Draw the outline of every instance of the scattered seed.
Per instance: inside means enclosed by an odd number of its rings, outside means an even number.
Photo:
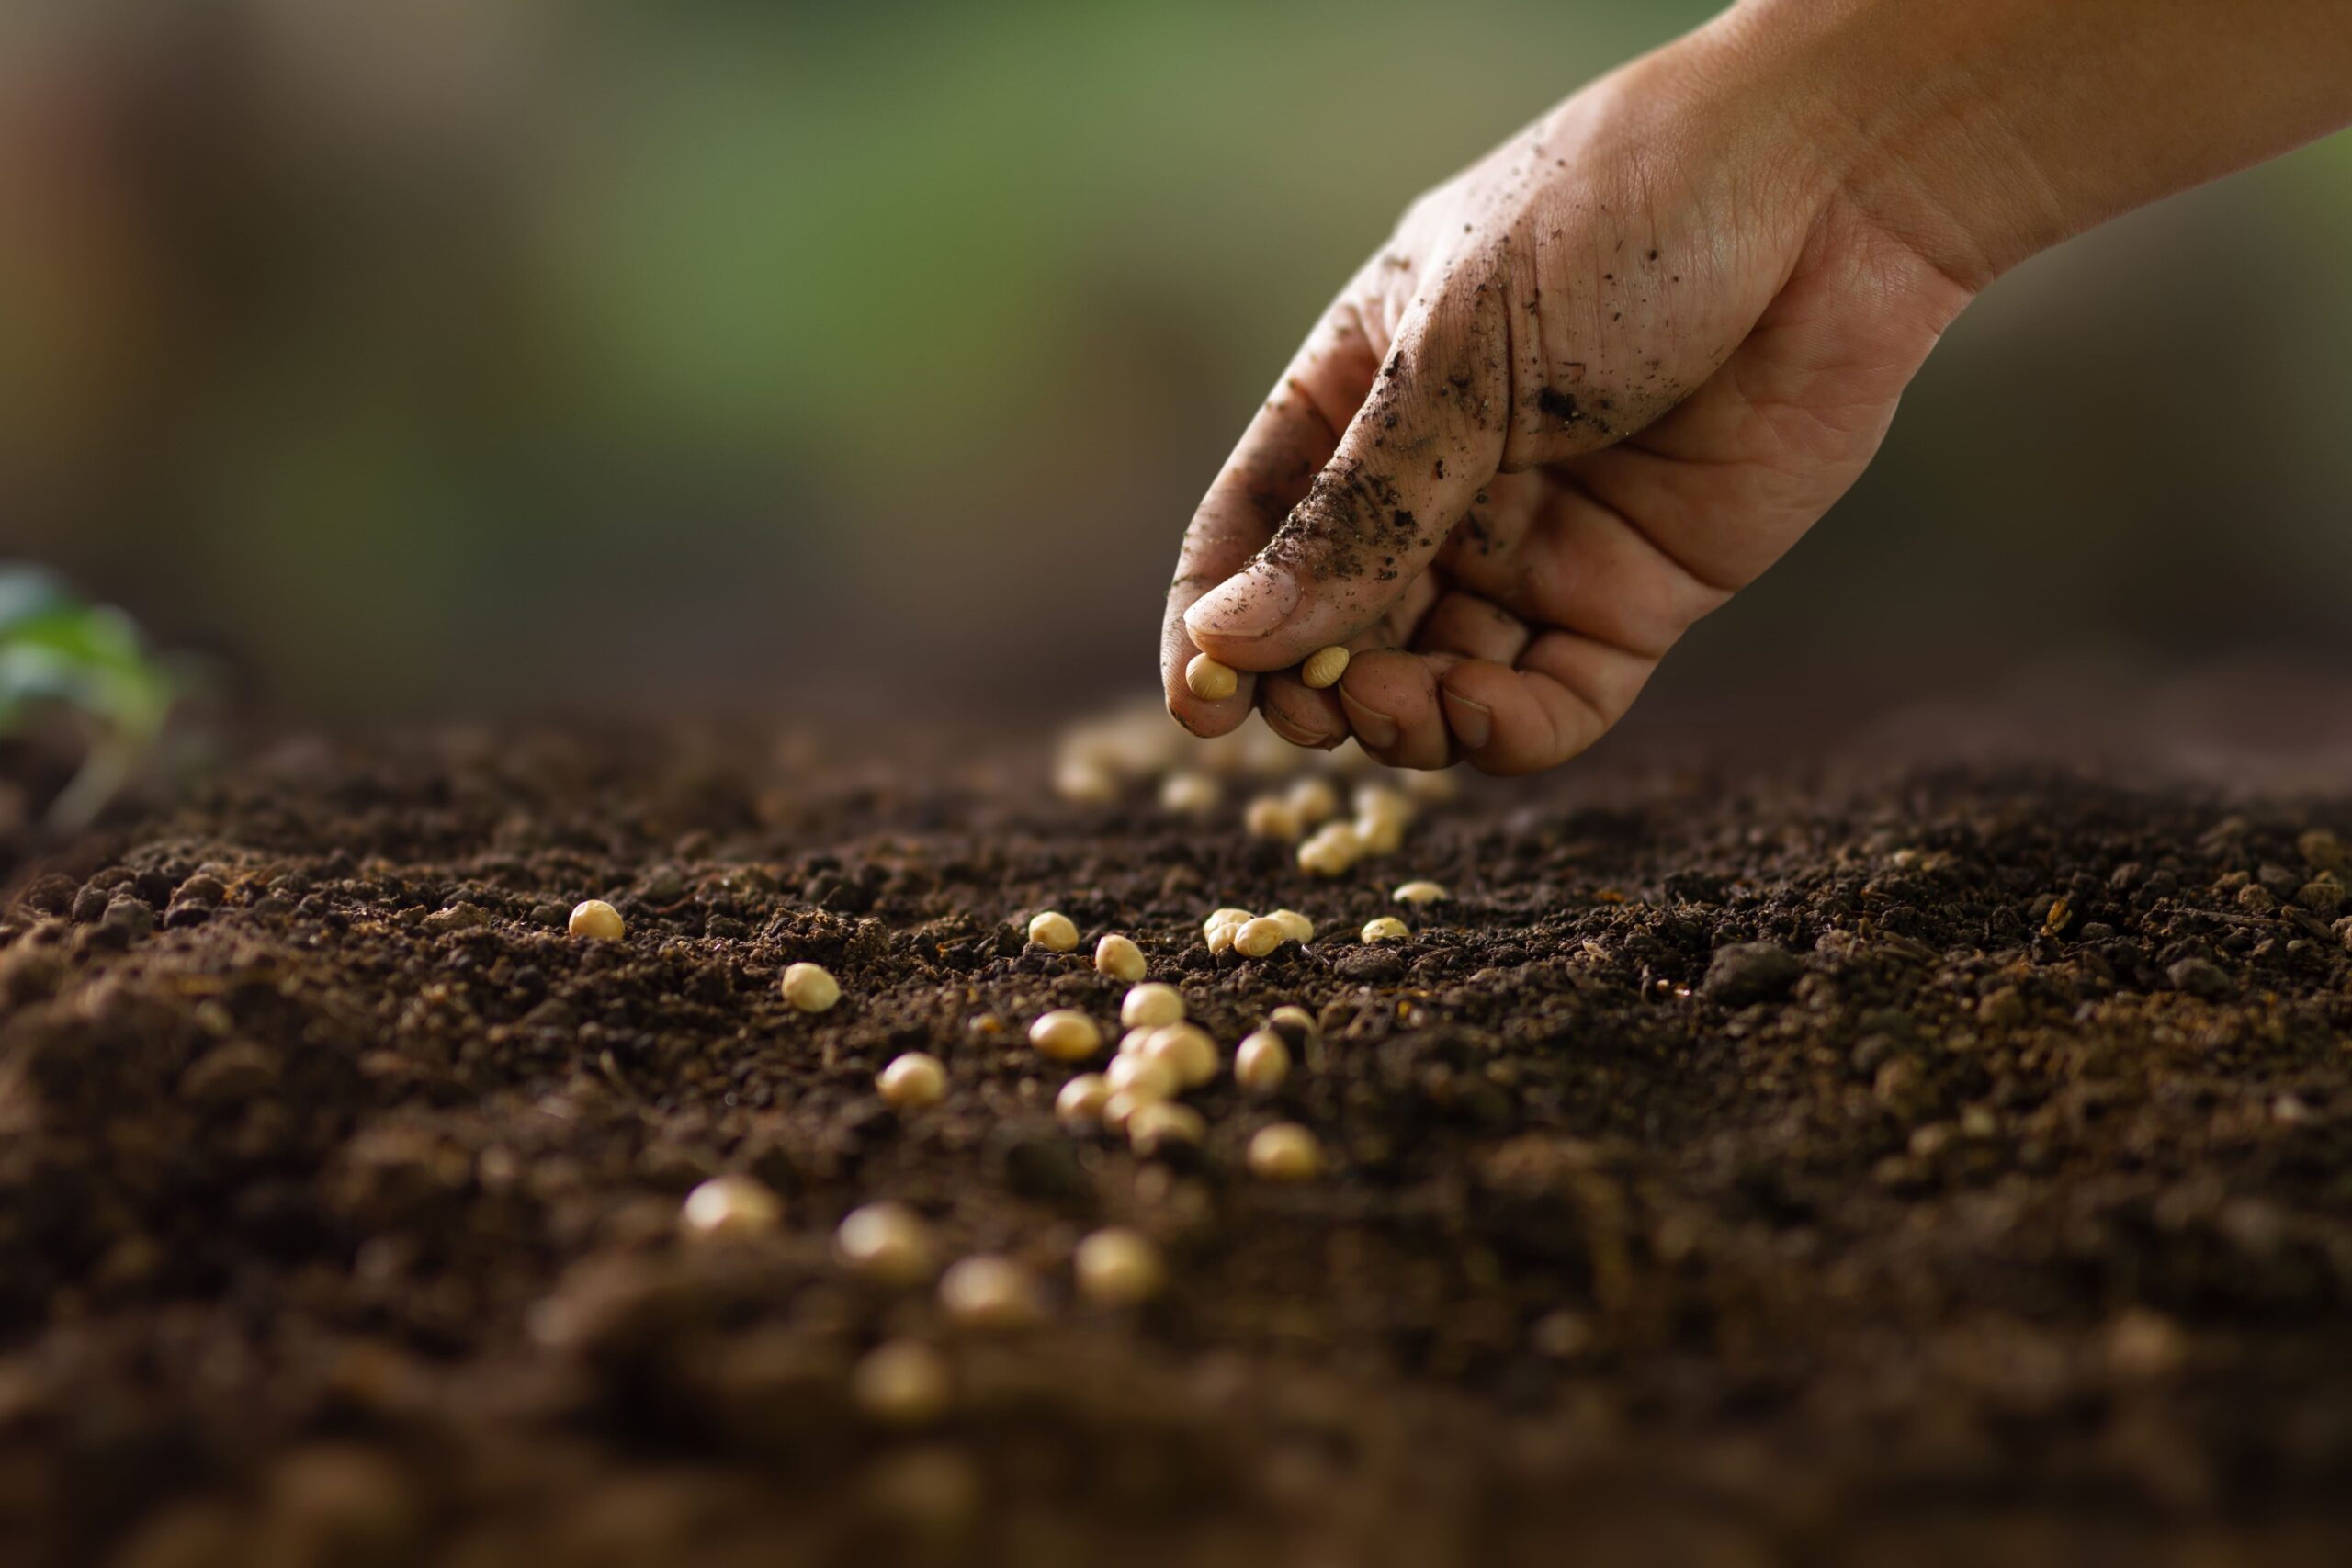
[[[982,1254],[966,1258],[952,1265],[939,1281],[939,1300],[949,1319],[962,1326],[987,1331],[1007,1330],[1035,1325],[1045,1314],[1035,1282],[1024,1268],[1004,1257]]]
[[[1162,807],[1170,812],[1195,816],[1204,815],[1215,810],[1221,799],[1221,790],[1216,780],[1204,774],[1186,772],[1170,774],[1161,784],[1159,797]]]
[[[1319,1036],[1319,1025],[1314,1014],[1305,1008],[1293,1004],[1287,1004],[1274,1009],[1268,1018],[1268,1025],[1294,1047],[1303,1047]]]
[[[1167,1066],[1182,1089],[1198,1088],[1214,1077],[1220,1059],[1216,1043],[1204,1030],[1193,1023],[1182,1022],[1157,1029],[1137,1054],[1145,1061],[1156,1061]]]
[[[1385,855],[1394,853],[1400,850],[1404,841],[1405,823],[1392,817],[1360,816],[1354,819],[1353,827],[1363,853],[1367,855]]]
[[[1133,1149],[1148,1157],[1176,1145],[1197,1145],[1205,1135],[1205,1122],[1198,1111],[1173,1100],[1143,1104],[1133,1111],[1125,1126]]]
[[[1184,677],[1187,687],[1195,696],[1206,701],[1220,701],[1233,695],[1238,689],[1238,676],[1235,671],[1204,653],[1195,655],[1187,664]]]
[[[791,1006],[805,1013],[822,1013],[836,1005],[841,998],[841,989],[836,979],[829,971],[813,963],[797,962],[787,966],[783,973],[780,985],[783,996]]]
[[[1099,972],[1113,979],[1130,984],[1141,980],[1147,972],[1147,962],[1141,950],[1131,939],[1122,934],[1111,933],[1101,938],[1095,950],[1094,965]]]
[[[1106,1075],[1089,1073],[1074,1077],[1064,1085],[1056,1100],[1056,1115],[1065,1126],[1102,1122],[1104,1104],[1114,1090]]]
[[[1263,1180],[1289,1182],[1309,1179],[1318,1174],[1323,1161],[1319,1143],[1310,1130],[1295,1122],[1280,1122],[1262,1128],[1252,1137],[1246,1156],[1250,1170]]]
[[[1328,779],[1310,774],[1297,781],[1287,793],[1287,802],[1303,828],[1310,828],[1324,822],[1337,815],[1340,803],[1337,789]]]
[[[1406,940],[1410,935],[1409,930],[1401,919],[1392,916],[1383,916],[1367,922],[1361,931],[1361,940],[1367,943],[1374,943]]]
[[[568,924],[569,934],[575,938],[596,941],[619,941],[626,934],[623,919],[616,908],[605,900],[591,898],[577,904],[571,912]]]
[[[1448,890],[1441,884],[1428,880],[1414,880],[1399,885],[1391,896],[1395,901],[1415,904],[1423,904],[1442,900],[1450,897]]]
[[[1213,954],[1220,954],[1231,948],[1239,931],[1252,917],[1245,917],[1241,919],[1226,921],[1211,925],[1205,932],[1206,946]]]
[[[1131,987],[1124,998],[1121,1010],[1121,1023],[1131,1028],[1150,1028],[1181,1021],[1185,1016],[1186,1005],[1182,992],[1174,986],[1163,983],[1147,983]]]
[[[1233,934],[1233,947],[1247,957],[1259,958],[1271,954],[1287,939],[1283,922],[1268,917],[1258,917],[1243,924]]]
[[[1244,809],[1243,821],[1245,831],[1254,837],[1271,839],[1287,842],[1297,839],[1303,829],[1297,814],[1286,800],[1275,795],[1262,795],[1252,799]]]
[[[1237,1048],[1234,1063],[1234,1075],[1237,1084],[1253,1094],[1269,1094],[1280,1088],[1289,1073],[1291,1063],[1290,1050],[1282,1036],[1272,1029],[1262,1029],[1247,1035]]]
[[[733,1174],[716,1177],[700,1183],[689,1192],[681,1209],[681,1221],[689,1234],[702,1238],[738,1238],[774,1230],[783,1220],[783,1200],[766,1185],[748,1175]]]
[[[1150,1103],[1173,1098],[1182,1086],[1172,1066],[1148,1054],[1138,1053],[1116,1057],[1104,1076],[1107,1089],[1111,1094],[1125,1094],[1138,1103]]]
[[[1346,648],[1335,645],[1321,649],[1307,658],[1301,667],[1301,680],[1311,689],[1326,689],[1336,683],[1342,676],[1351,660],[1351,654]]]
[[[1312,920],[1298,911],[1288,909],[1277,909],[1267,917],[1282,926],[1285,938],[1305,944],[1312,941],[1315,930]]]
[[[1161,1102],[1137,1095],[1134,1091],[1122,1089],[1113,1093],[1103,1105],[1101,1120],[1102,1125],[1114,1131],[1125,1131],[1135,1114],[1148,1105]]]
[[[1138,1054],[1150,1036],[1162,1024],[1129,1028],[1123,1033],[1117,1047],[1117,1054],[1121,1055]]]
[[[852,1396],[859,1410],[870,1418],[895,1427],[928,1427],[944,1415],[952,1397],[952,1372],[944,1357],[935,1348],[920,1341],[899,1340],[883,1343],[861,1358],[852,1372]]]
[[[1159,1249],[1148,1237],[1130,1228],[1114,1225],[1093,1233],[1081,1240],[1073,1257],[1073,1271],[1080,1296],[1101,1306],[1135,1306],[1159,1293],[1166,1284],[1166,1268]]]
[[[1333,822],[1317,829],[1296,851],[1296,861],[1301,869],[1318,875],[1335,876],[1344,874],[1364,852],[1363,842],[1354,827],[1348,823]]]
[[[1120,793],[1117,776],[1102,763],[1089,760],[1067,760],[1057,764],[1053,775],[1053,787],[1060,797],[1074,804],[1101,806],[1116,802]]]
[[[926,1053],[910,1052],[894,1058],[876,1078],[876,1089],[884,1101],[896,1110],[915,1110],[935,1105],[945,1097],[947,1083],[946,1069],[937,1058]]]
[[[1068,917],[1057,911],[1047,910],[1034,916],[1027,924],[1026,934],[1029,941],[1055,952],[1069,952],[1076,948],[1080,940],[1078,929]]]
[[[1215,910],[1204,919],[1202,928],[1204,937],[1220,924],[1232,924],[1237,925],[1253,918],[1253,911],[1225,906]]]
[[[834,1257],[844,1268],[878,1283],[899,1289],[927,1282],[936,1269],[935,1250],[929,1227],[914,1211],[902,1203],[885,1201],[862,1206],[846,1216],[836,1230],[833,1244]]]
[[[1056,1060],[1070,1062],[1084,1061],[1099,1053],[1102,1044],[1102,1030],[1091,1016],[1075,1009],[1061,1009],[1046,1012],[1033,1022],[1027,1034],[1031,1043],[1039,1053]]]
[[[1352,796],[1353,812],[1358,818],[1374,818],[1394,820],[1400,826],[1408,826],[1417,813],[1411,798],[1394,785],[1379,783],[1365,783],[1356,787]]]

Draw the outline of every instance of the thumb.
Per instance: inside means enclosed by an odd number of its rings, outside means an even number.
[[[1262,671],[1288,668],[1323,647],[1345,642],[1376,622],[1421,573],[1498,468],[1509,423],[1505,353],[1485,349],[1478,319],[1488,312],[1475,303],[1452,313],[1418,304],[1404,322],[1379,376],[1306,495],[1249,564],[1193,604],[1184,615],[1185,628],[1199,649],[1236,669]]]

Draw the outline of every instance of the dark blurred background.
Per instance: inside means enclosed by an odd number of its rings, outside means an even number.
[[[916,713],[976,703],[1051,712],[1149,687],[1159,594],[1189,507],[1317,310],[1409,199],[1587,78],[1701,20],[1707,6],[1625,0],[1124,7],[574,0],[11,0],[0,8],[0,556],[48,560],[177,644],[219,650],[261,704],[317,717],[560,708],[776,707],[885,694]],[[2095,233],[2007,278],[1962,320],[1913,392],[1877,468],[1789,562],[1696,634],[1660,680],[1663,700],[1859,708],[1901,690],[1986,691],[2049,668],[2165,670],[2256,656],[2352,670],[2352,139],[2340,138]]]

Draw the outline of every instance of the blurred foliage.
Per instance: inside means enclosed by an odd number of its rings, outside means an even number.
[[[82,768],[50,807],[50,824],[62,832],[86,826],[136,771],[157,738],[173,705],[176,683],[169,669],[151,657],[136,625],[119,609],[81,602],[52,575],[36,568],[0,562],[0,737],[21,733],[48,714],[62,712],[75,720],[86,742]]]

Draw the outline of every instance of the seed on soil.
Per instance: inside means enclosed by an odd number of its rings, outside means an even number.
[[[1223,907],[1215,910],[1204,919],[1202,929],[1205,937],[1218,926],[1227,924],[1237,925],[1253,918],[1253,911],[1231,907]]]
[[[1252,1137],[1246,1155],[1250,1170],[1263,1180],[1288,1182],[1309,1179],[1318,1174],[1323,1160],[1320,1145],[1312,1131],[1295,1122],[1280,1122],[1262,1128]]]
[[[1406,825],[1396,818],[1367,815],[1355,818],[1353,825],[1363,852],[1368,855],[1385,855],[1394,853],[1402,848]]]
[[[812,1014],[824,1012],[838,1003],[842,995],[839,984],[830,972],[814,963],[797,962],[786,967],[781,979],[781,991],[786,1001],[799,1011]]]
[[[1121,1010],[1121,1022],[1130,1028],[1153,1028],[1180,1021],[1185,1017],[1186,1006],[1182,993],[1174,986],[1164,983],[1148,983],[1133,987],[1124,997]]]
[[[933,1347],[913,1339],[886,1342],[863,1356],[852,1371],[852,1396],[858,1409],[871,1419],[899,1428],[930,1426],[944,1414],[952,1399],[952,1373],[945,1358]]]
[[[1271,1029],[1261,1029],[1245,1037],[1237,1049],[1233,1071],[1237,1084],[1253,1094],[1267,1094],[1275,1091],[1288,1077],[1291,1062],[1289,1048],[1280,1034]]]
[[[1327,779],[1313,774],[1297,781],[1289,791],[1286,799],[1302,828],[1312,828],[1336,816],[1341,805],[1337,788]]]
[[[1027,1034],[1034,1048],[1050,1058],[1069,1062],[1083,1061],[1094,1055],[1102,1048],[1102,1029],[1090,1015],[1074,1009],[1059,1009],[1044,1013],[1033,1022]]]
[[[1261,795],[1250,800],[1244,809],[1243,825],[1246,832],[1251,836],[1284,841],[1294,841],[1303,830],[1297,814],[1286,800],[1275,795]]]
[[[568,933],[575,938],[596,941],[619,941],[626,934],[623,919],[617,909],[609,902],[592,898],[577,904],[571,912],[568,923]]]
[[[886,1201],[865,1205],[847,1215],[837,1229],[833,1244],[835,1258],[846,1269],[877,1283],[900,1289],[922,1283],[931,1278],[937,1264],[930,1228],[913,1210],[901,1203]]]
[[[1367,943],[1374,943],[1406,940],[1409,935],[1409,930],[1401,919],[1392,916],[1382,916],[1370,920],[1362,928],[1361,940]]]
[[[1395,785],[1380,783],[1366,783],[1354,789],[1351,802],[1355,815],[1359,819],[1371,818],[1394,820],[1400,826],[1408,826],[1417,813],[1411,798]]]
[[[1055,952],[1069,952],[1076,948],[1080,940],[1078,929],[1068,917],[1057,911],[1047,910],[1035,916],[1027,922],[1026,932],[1028,941]]]
[[[915,1110],[935,1105],[945,1097],[948,1077],[944,1066],[936,1057],[922,1052],[910,1052],[894,1058],[876,1077],[876,1090],[887,1104],[897,1110]]]
[[[1114,1131],[1124,1132],[1134,1115],[1147,1105],[1162,1102],[1141,1096],[1131,1090],[1121,1089],[1114,1092],[1104,1102],[1100,1119],[1102,1125]]]
[[[1073,1077],[1064,1084],[1056,1100],[1056,1116],[1066,1127],[1102,1121],[1103,1106],[1114,1091],[1110,1079],[1103,1074],[1087,1073]]]
[[[952,1265],[939,1281],[939,1301],[950,1320],[964,1327],[990,1331],[1007,1330],[1034,1325],[1043,1317],[1044,1310],[1035,1281],[1023,1266],[1001,1256],[983,1254],[966,1258]]]
[[[1317,829],[1296,851],[1296,861],[1301,869],[1314,874],[1334,877],[1343,874],[1365,852],[1363,842],[1354,827],[1348,823],[1333,822]]]
[[[1344,647],[1336,645],[1323,648],[1308,657],[1301,666],[1301,680],[1311,689],[1326,689],[1333,685],[1342,677],[1351,659],[1350,651]]]
[[[1315,930],[1312,920],[1298,911],[1288,909],[1278,909],[1272,912],[1267,918],[1276,922],[1283,930],[1285,939],[1305,944],[1312,941]]]
[[[1294,1047],[1303,1047],[1319,1035],[1319,1024],[1314,1014],[1306,1008],[1292,1003],[1275,1008],[1268,1016],[1267,1026],[1274,1031]]]
[[[1246,957],[1260,958],[1272,954],[1287,938],[1283,922],[1268,917],[1258,917],[1241,925],[1234,933],[1233,947]]]
[[[1111,1307],[1136,1305],[1158,1294],[1166,1285],[1166,1269],[1159,1248],[1147,1237],[1129,1227],[1113,1226],[1092,1233],[1080,1243],[1073,1257],[1073,1271],[1080,1296],[1095,1304]]]
[[[1221,799],[1221,790],[1216,780],[1204,774],[1186,772],[1170,774],[1162,783],[1159,797],[1162,807],[1170,812],[1196,816],[1204,815],[1215,810]]]
[[[1108,1093],[1127,1095],[1139,1104],[1172,1099],[1182,1086],[1172,1065],[1142,1053],[1117,1056],[1104,1075]]]
[[[1205,1135],[1205,1122],[1197,1111],[1175,1101],[1157,1101],[1136,1107],[1125,1122],[1125,1130],[1134,1151],[1148,1157],[1176,1145],[1197,1145]]]
[[[1179,1022],[1157,1030],[1137,1054],[1144,1061],[1162,1063],[1174,1077],[1180,1088],[1187,1089],[1201,1087],[1214,1077],[1220,1059],[1216,1043],[1206,1032],[1194,1024]]]
[[[1415,904],[1424,904],[1442,900],[1451,896],[1442,884],[1428,880],[1412,880],[1398,886],[1391,896],[1395,901]]]
[[[1101,973],[1113,979],[1131,984],[1141,980],[1147,972],[1147,962],[1141,950],[1131,939],[1122,934],[1113,933],[1100,938],[1094,954],[1094,967]]]
[[[690,1190],[681,1209],[681,1223],[691,1235],[707,1238],[738,1238],[772,1231],[783,1221],[783,1200],[765,1184],[748,1175],[729,1174],[707,1179]]]
[[[1184,677],[1187,687],[1195,696],[1206,701],[1219,701],[1232,696],[1238,689],[1238,676],[1235,671],[1204,653],[1195,655],[1187,664]]]

